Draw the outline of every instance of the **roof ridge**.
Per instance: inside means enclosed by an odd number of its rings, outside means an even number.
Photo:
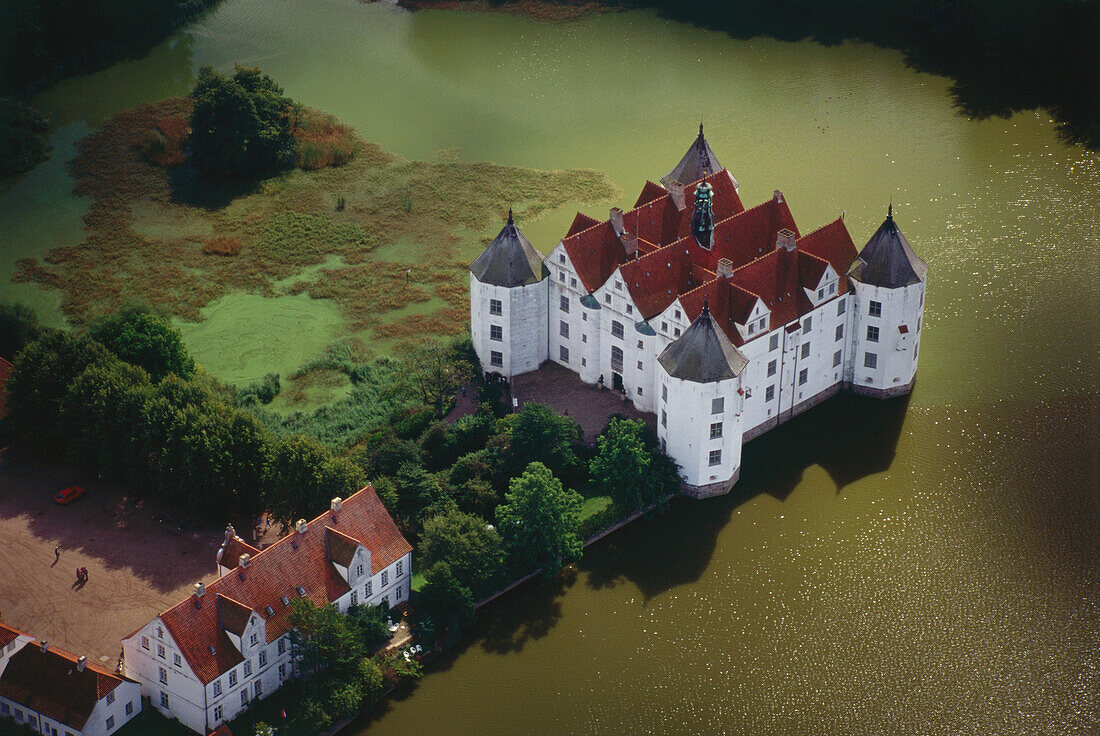
[[[796,243],[817,233],[837,223],[843,223],[843,216],[834,219],[797,238]]]
[[[779,251],[774,249],[765,253],[733,270],[734,275],[740,271],[764,259],[772,256]],[[803,252],[800,249],[799,252]]]
[[[567,236],[568,237],[562,239],[563,245],[566,240],[571,240],[580,236],[587,232],[603,225],[609,225],[609,220],[596,221],[597,222],[589,227]],[[585,214],[579,211],[578,211],[578,214]]]

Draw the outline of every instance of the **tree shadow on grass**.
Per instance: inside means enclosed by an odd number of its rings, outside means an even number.
[[[257,192],[266,179],[261,177],[251,179],[218,181],[205,179],[188,163],[170,170],[169,179],[171,191],[171,201],[176,204],[200,208],[213,211],[225,208],[236,199]]]
[[[838,495],[848,485],[870,475],[887,471],[893,460],[909,402],[909,396],[885,401],[842,394],[749,442],[743,449],[741,478],[728,495],[701,501],[683,498],[675,499],[666,513],[655,518],[638,520],[587,549],[580,565],[589,586],[598,589],[628,581],[639,588],[647,600],[677,586],[697,580],[709,565],[719,536],[736,508],[765,493],[782,502],[798,486],[806,469],[815,465],[823,467],[836,484]]]

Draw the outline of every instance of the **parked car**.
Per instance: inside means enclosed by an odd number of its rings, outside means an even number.
[[[80,486],[73,486],[65,489],[59,492],[54,499],[58,504],[64,505],[68,504],[82,496],[86,490]]]

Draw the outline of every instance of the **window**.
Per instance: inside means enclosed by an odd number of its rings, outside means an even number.
[[[265,667],[267,664],[267,656],[266,651],[261,651],[259,654],[259,667]],[[353,597],[355,594],[353,592]]]
[[[587,364],[586,359],[587,358],[583,357],[581,359],[581,364],[582,366],[586,366]]]
[[[633,309],[632,305],[628,304],[626,306],[626,312],[628,315],[632,315]]]
[[[106,728],[108,731],[114,728],[115,724],[115,719],[113,715],[106,719]]]
[[[764,317],[760,319],[759,324],[759,328],[761,331],[765,331],[766,327],[767,317]]]
[[[126,704],[125,709],[125,713],[128,717],[133,714],[134,706],[133,700]]]
[[[502,315],[502,301],[495,299],[490,299],[490,315]]]
[[[681,329],[679,328],[675,328],[674,331],[674,337],[679,337],[681,334]]]
[[[842,360],[842,350],[838,350],[834,352],[832,365],[835,367],[840,365]]]
[[[288,606],[289,604],[289,599],[288,597],[284,595],[285,596],[281,596],[281,601],[284,606]]]
[[[754,334],[755,330],[755,324],[750,324],[748,325],[747,334],[750,335],[750,336]]]
[[[566,257],[564,253],[560,253],[562,254],[559,254],[559,261],[562,265],[566,263]]]
[[[801,358],[804,359],[808,358],[810,354],[810,343],[804,343],[801,348]]]
[[[799,377],[798,381],[799,385],[804,385],[808,380],[808,369],[802,369],[799,373]]]
[[[824,298],[824,294],[825,292],[824,288],[817,290],[817,297],[819,300]]]
[[[166,651],[164,646],[158,643],[157,651],[158,657],[164,659],[166,656]]]
[[[280,664],[278,670],[280,680],[285,679],[286,675],[286,664]]]
[[[559,346],[559,357],[562,362],[567,363],[569,362],[569,349],[565,346]]]
[[[388,571],[383,571],[381,575],[381,583],[384,588],[388,584]]]
[[[768,377],[775,375],[777,371],[777,360],[771,360],[768,365],[767,372]]]
[[[881,302],[872,300],[869,302],[868,315],[874,317],[881,317]]]
[[[562,272],[559,272],[559,279],[563,284],[566,280],[566,275],[564,271],[560,271]]]
[[[115,693],[112,691],[107,694],[107,697],[106,701],[108,705],[113,704],[115,700]]]
[[[622,338],[624,334],[624,329],[622,323],[612,320],[611,331],[613,337]]]
[[[778,348],[779,340],[779,334],[775,334],[770,337],[769,346],[769,351],[773,351]]]
[[[10,706],[6,703],[0,703],[0,714],[7,715],[10,713]]]
[[[828,293],[831,295],[835,293],[836,291],[836,283],[834,282],[835,283],[830,283],[828,287]]]
[[[214,697],[219,697],[222,693],[222,686],[220,681],[215,681],[213,685],[213,693]]]
[[[586,334],[582,334],[582,343],[587,343],[587,336]]]
[[[611,366],[613,370],[621,372],[623,369],[623,350],[617,346],[611,346]]]
[[[668,332],[668,326],[667,322],[662,322],[661,327],[662,332]]]
[[[400,585],[396,592],[396,600],[400,602],[403,598],[403,590]]]
[[[365,596],[368,597],[372,594],[372,581],[368,581],[366,584],[365,589]]]
[[[840,324],[836,326],[835,337],[835,341],[838,341],[842,339],[844,335],[844,325]]]
[[[846,310],[846,300],[841,299],[838,303],[837,310],[837,315],[839,316],[844,314]]]
[[[247,689],[242,689],[240,692],[240,698],[241,706],[246,706],[248,702],[248,694]]]
[[[490,325],[490,339],[494,341],[502,341],[502,325]]]
[[[710,425],[710,439],[717,439],[723,436],[723,422],[717,422]]]
[[[278,641],[277,646],[277,651],[280,655],[285,653],[286,648],[286,644],[285,639],[281,637]]]
[[[243,667],[243,676],[246,678],[251,676],[252,672],[252,666],[250,660],[245,660]]]
[[[167,670],[162,667],[158,668],[159,672],[159,682],[163,684],[167,684]]]
[[[865,355],[864,363],[864,367],[873,369],[877,367],[877,354],[868,352]]]
[[[15,710],[16,720],[22,720],[24,715],[22,711],[20,709],[16,708]]]
[[[214,721],[221,721],[223,718],[223,706],[219,705],[214,708]]]
[[[262,695],[262,679],[258,678],[254,683],[254,695],[258,700]]]
[[[644,349],[644,344],[642,340],[637,341],[637,347],[639,350]]]
[[[582,321],[588,321],[588,316],[587,312],[582,312]]]
[[[173,664],[177,667],[181,667],[181,656],[175,652],[173,655]]]
[[[491,359],[490,361],[492,366],[502,367],[503,363],[502,354],[503,353],[495,351],[491,351]]]
[[[605,294],[604,300],[605,304],[610,305],[611,303],[611,295],[609,294]]]
[[[680,310],[675,310],[674,313],[676,319],[680,319],[682,315]]]
[[[229,679],[229,686],[232,687],[236,686],[238,679],[236,671],[230,672]]]
[[[577,287],[577,282],[576,278],[571,277],[570,280],[570,285],[573,289]]]
[[[724,397],[720,397],[712,399],[711,414],[719,414],[724,412]]]
[[[400,576],[403,572],[403,561],[398,561],[396,564],[396,575]]]
[[[169,708],[169,701],[168,694],[162,691],[160,694],[160,705],[164,708]]]
[[[664,409],[661,412],[661,423],[663,427],[667,427],[667,413]]]
[[[157,629],[157,638],[162,639],[163,639],[163,628],[158,626]]]
[[[643,395],[643,388],[640,386],[639,385],[636,389],[637,394],[639,395]]]
[[[257,633],[252,633],[250,636],[250,645],[252,646],[256,646],[258,642],[258,637]]]
[[[560,321],[559,326],[559,333],[562,337],[569,338],[569,324],[564,321]]]
[[[644,370],[644,365],[642,361],[638,361],[637,364],[637,368],[640,372]]]
[[[356,566],[356,575],[361,577],[364,573],[364,567],[361,563]]]
[[[622,290],[622,283],[621,281],[617,281],[616,280],[615,285],[616,290]]]
[[[875,326],[867,326],[867,342],[879,342],[879,328]]]
[[[565,313],[569,313],[569,301],[567,296],[563,295],[560,298],[559,305],[560,311]]]
[[[812,316],[807,316],[804,321],[802,326],[802,330],[803,334],[810,332],[812,329]]]
[[[775,385],[771,385],[766,388],[765,399],[766,402],[772,401],[774,399],[775,391]]]
[[[709,453],[709,466],[715,466],[721,464],[721,458],[722,452],[721,448],[716,450],[711,450]]]
[[[667,385],[663,385],[662,388],[662,399],[663,401],[667,401]]]

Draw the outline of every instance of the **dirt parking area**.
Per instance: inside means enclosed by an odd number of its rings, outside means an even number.
[[[151,510],[129,500],[124,492],[68,468],[27,465],[0,451],[0,621],[113,668],[124,637],[187,595],[197,580],[211,581],[217,576],[216,551],[223,538],[224,520],[212,519],[209,528],[191,529],[156,520]],[[87,494],[66,506],[60,506],[51,499],[60,489],[75,485],[85,486]],[[82,566],[88,569],[88,582],[77,586],[76,569]],[[55,560],[55,548],[61,546],[60,558]]]

